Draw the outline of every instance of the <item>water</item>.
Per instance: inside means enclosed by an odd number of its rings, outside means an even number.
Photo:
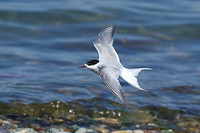
[[[85,0],[71,1],[67,0],[53,1],[49,0],[43,1],[29,1],[19,0],[11,2],[3,0],[0,3],[0,102],[7,103],[11,103],[18,102],[27,104],[32,103],[45,103],[57,100],[64,102],[73,102],[81,100],[89,100],[93,98],[101,98],[104,100],[108,99],[117,102],[117,100],[106,88],[102,83],[98,76],[85,69],[77,69],[78,66],[83,65],[88,59],[98,59],[98,54],[93,46],[92,42],[96,35],[104,28],[111,25],[118,26],[115,35],[114,46],[119,55],[122,63],[125,67],[130,68],[149,67],[153,69],[152,71],[144,71],[139,74],[139,83],[141,87],[149,91],[148,93],[137,90],[122,80],[120,81],[125,93],[126,98],[131,105],[139,107],[144,107],[153,106],[182,111],[189,116],[199,117],[200,113],[200,54],[200,1],[194,0],[171,1],[167,0],[161,1],[138,0],[132,1],[128,0],[118,1],[95,1]],[[102,106],[107,106],[107,104],[102,104]]]

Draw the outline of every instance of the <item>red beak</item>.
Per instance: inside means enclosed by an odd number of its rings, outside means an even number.
[[[77,68],[83,68],[87,66],[84,65]]]

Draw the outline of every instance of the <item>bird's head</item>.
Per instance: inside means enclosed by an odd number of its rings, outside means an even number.
[[[90,60],[88,61],[84,64],[85,65],[78,67],[80,68],[84,68],[85,67],[90,69],[91,68],[99,62],[99,60]]]

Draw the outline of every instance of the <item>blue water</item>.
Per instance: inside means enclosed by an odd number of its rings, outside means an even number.
[[[114,46],[119,55],[121,62],[125,67],[130,68],[149,67],[153,69],[152,71],[144,71],[139,74],[139,85],[150,92],[147,93],[134,88],[124,81],[120,79],[121,84],[124,90],[127,101],[135,106],[149,106],[153,105],[183,111],[188,114],[199,116],[200,108],[200,32],[200,1],[196,0],[165,0],[161,1],[153,0],[126,0],[120,1],[112,0],[108,1],[104,0],[100,1],[82,0],[71,1],[67,0],[54,1],[50,0],[41,1],[37,0],[32,1],[18,0],[13,1],[1,0],[0,3],[0,102],[13,103],[11,102],[33,103],[33,102],[42,103],[57,100],[65,102],[74,101],[78,99],[90,99],[96,97],[118,101],[106,88],[98,76],[85,69],[78,69],[77,67],[84,64],[88,59],[98,59],[98,55],[92,43],[94,38],[100,31],[108,26],[113,25],[117,27],[115,35]]]

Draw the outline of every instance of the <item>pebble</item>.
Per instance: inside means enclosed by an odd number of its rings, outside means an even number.
[[[138,124],[134,126],[137,128],[139,128],[141,126]]]
[[[171,130],[163,130],[159,132],[161,133],[174,133],[173,130],[169,129]]]
[[[113,131],[110,133],[134,133],[130,130],[120,130],[118,131]]]
[[[93,120],[97,121],[101,121],[103,123],[111,124],[116,126],[120,126],[121,125],[119,121],[117,120],[119,119],[111,118],[106,118],[102,117],[100,118],[94,118]]]
[[[10,133],[10,131],[6,128],[2,126],[0,126],[0,133]]]
[[[19,128],[15,129],[11,129],[10,132],[13,133],[37,133],[37,131],[35,131],[31,128]]]
[[[95,131],[91,129],[83,128],[82,127],[78,129],[75,133],[97,133]]]
[[[65,131],[61,131],[55,128],[51,128],[46,132],[49,133],[70,133],[72,132]]]
[[[97,128],[94,129],[99,133],[109,133],[109,130],[105,128],[101,127]]]
[[[0,126],[3,126],[9,129],[12,128],[17,128],[17,125],[16,124],[20,122],[11,120],[9,121],[0,119]],[[11,121],[11,122],[10,123],[10,121]]]
[[[144,130],[144,133],[159,133],[159,131],[155,130]]]
[[[46,132],[49,133],[58,133],[59,131],[59,130],[55,128],[51,128]]]
[[[144,133],[144,131],[140,130],[134,130],[133,133]]]

